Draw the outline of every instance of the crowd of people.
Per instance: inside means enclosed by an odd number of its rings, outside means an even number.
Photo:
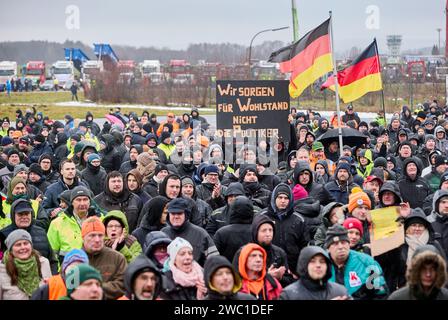
[[[446,285],[448,245],[448,110],[434,101],[419,105],[414,113],[406,106],[386,121],[383,113],[369,123],[362,121],[350,104],[342,117],[327,119],[314,111],[298,112],[293,107],[285,125],[291,126],[289,141],[259,141],[254,145],[244,141],[222,142],[196,107],[179,117],[170,111],[165,121],[159,122],[156,115],[147,113],[122,115],[120,108],[110,113],[122,123],[98,123],[89,111],[81,122],[68,115],[61,121],[55,121],[35,110],[17,110],[13,126],[8,116],[2,119],[0,131],[0,189],[2,193],[0,210],[0,300],[336,300],[367,300],[390,299],[415,300],[448,300]],[[372,209],[397,207],[397,223],[403,226],[404,242],[396,248],[373,257],[371,248]],[[337,141],[323,142],[318,138],[337,126],[351,127],[366,136],[365,144],[340,146]]]

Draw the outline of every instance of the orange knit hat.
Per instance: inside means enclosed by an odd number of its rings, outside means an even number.
[[[83,223],[82,226],[81,234],[82,232],[82,238],[84,238],[88,233],[95,232],[100,232],[104,234],[105,234],[105,227],[100,218],[99,218],[95,216],[87,218]]]
[[[349,196],[349,200],[348,207],[349,213],[352,213],[353,210],[359,206],[364,205],[371,209],[371,201],[367,194],[364,192],[359,187],[355,187]]]

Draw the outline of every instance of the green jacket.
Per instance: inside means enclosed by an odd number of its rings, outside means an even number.
[[[131,263],[134,259],[142,253],[142,249],[141,246],[135,237],[129,234],[129,226],[126,217],[124,213],[118,210],[113,210],[109,212],[103,218],[103,224],[107,225],[108,220],[113,219],[121,221],[121,224],[124,225],[126,235],[125,239],[124,244],[118,251],[123,254],[126,259],[127,263]],[[105,239],[106,243],[110,240],[107,235]]]
[[[362,167],[360,163],[358,167],[357,168],[357,173],[364,178],[367,178],[370,174],[373,168],[374,168],[373,155],[371,150],[369,149],[368,148],[365,152],[365,156],[363,156],[369,160],[369,162],[366,167]]]
[[[83,241],[81,231],[81,226],[73,215],[72,208],[69,207],[50,223],[47,235],[50,245],[56,255],[60,258],[60,263],[65,255],[66,254],[73,249],[82,249]],[[89,211],[88,216],[99,215],[91,208]]]

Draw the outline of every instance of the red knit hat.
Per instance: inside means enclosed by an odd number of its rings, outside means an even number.
[[[81,234],[82,232],[82,238],[84,238],[88,233],[95,232],[99,232],[105,234],[105,227],[100,218],[94,216],[88,218],[83,222],[82,227]]]
[[[308,197],[308,193],[304,187],[299,184],[298,184],[292,189],[294,201],[300,200],[305,198]]]
[[[352,229],[356,229],[360,232],[361,238],[363,235],[363,227],[361,222],[359,219],[351,217],[346,219],[343,224],[344,228],[345,228],[348,230]]]

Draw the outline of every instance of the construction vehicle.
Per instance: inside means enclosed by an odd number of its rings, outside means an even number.
[[[109,44],[94,44],[94,53],[98,59],[99,60],[103,61],[104,69],[108,71],[113,71],[117,67],[119,59],[112,48]]]
[[[272,63],[265,61],[261,60],[257,62],[251,67],[252,77],[252,79],[257,80],[276,80],[281,79],[281,75],[279,71],[279,64],[277,63]]]
[[[136,66],[135,61],[131,60],[119,60],[117,66],[119,74],[119,79],[117,80],[121,83],[126,83],[130,81],[131,79],[135,79],[135,72]]]

